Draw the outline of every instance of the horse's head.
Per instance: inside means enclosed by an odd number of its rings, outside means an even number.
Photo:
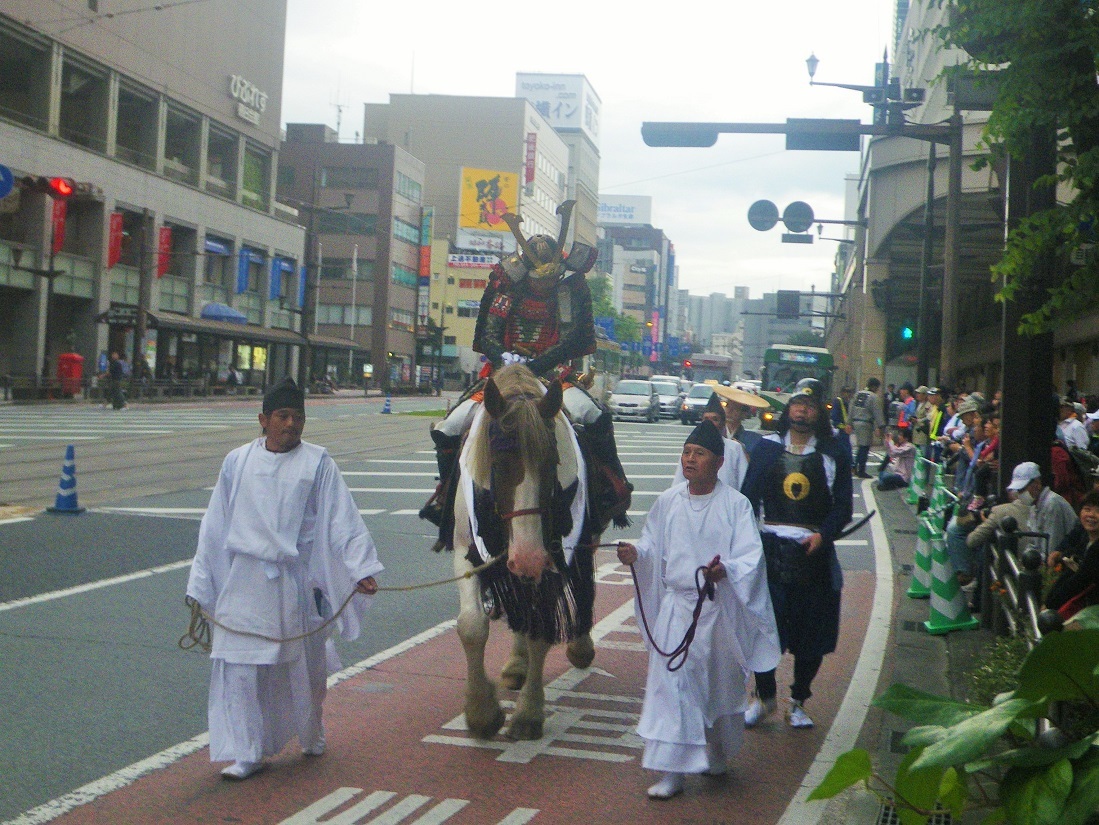
[[[563,396],[561,385],[555,381],[544,394],[541,386],[526,367],[518,365],[502,369],[487,382],[484,393],[484,407],[490,419],[487,429],[487,457],[491,472],[491,485],[498,513],[507,526],[508,552],[508,568],[515,575],[538,579],[550,563],[545,541],[552,539],[547,528],[552,515],[553,497],[558,481],[559,458],[556,429]]]

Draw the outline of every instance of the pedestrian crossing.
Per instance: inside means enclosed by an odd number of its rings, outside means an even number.
[[[77,443],[117,438],[165,435],[188,430],[208,430],[257,425],[256,410],[193,408],[148,408],[131,406],[119,411],[93,406],[72,406],[28,407],[0,406],[0,449],[48,443]]]

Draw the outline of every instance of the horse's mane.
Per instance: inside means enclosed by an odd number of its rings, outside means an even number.
[[[553,430],[546,427],[538,409],[538,403],[545,393],[544,387],[527,367],[520,365],[511,365],[494,372],[492,378],[507,404],[505,413],[493,421],[502,436],[515,439],[528,466],[541,466],[550,461],[557,462],[556,442]],[[479,486],[487,487],[487,476],[490,465],[489,442],[489,426],[484,426],[480,430],[470,452],[470,467]]]

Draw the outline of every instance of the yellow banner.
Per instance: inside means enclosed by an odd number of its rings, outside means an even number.
[[[459,217],[459,228],[504,232],[510,231],[502,218],[505,213],[517,211],[519,184],[519,174],[463,167]]]

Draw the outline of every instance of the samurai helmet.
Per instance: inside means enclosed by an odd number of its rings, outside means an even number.
[[[524,237],[520,229],[521,217],[508,212],[502,217],[512,232],[522,253],[521,257],[529,272],[531,277],[538,279],[551,277],[556,279],[564,273],[564,260],[563,249],[569,226],[572,210],[576,203],[576,200],[567,200],[560,205],[556,211],[561,217],[561,229],[557,239],[541,234],[535,235],[528,239]]]
[[[814,404],[819,408],[823,409],[826,403],[824,396],[824,387],[823,383],[816,379],[810,378],[804,378],[797,382],[796,386],[788,402],[788,405],[797,401],[803,401],[807,400]]]

